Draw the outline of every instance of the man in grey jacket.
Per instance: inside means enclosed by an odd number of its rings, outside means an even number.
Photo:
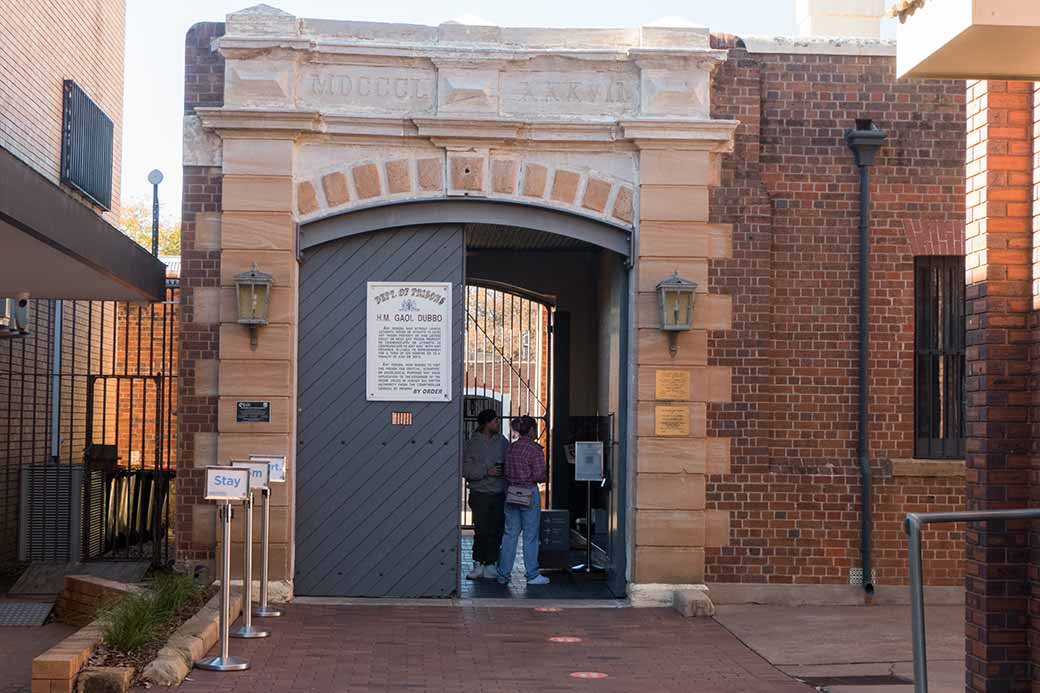
[[[494,409],[486,409],[477,416],[478,428],[464,445],[463,475],[469,485],[468,504],[472,511],[474,525],[473,566],[466,579],[474,580],[482,578],[497,579],[497,563],[504,527],[504,511],[507,486],[503,470],[504,456],[509,444],[505,437],[500,433],[500,419]]]

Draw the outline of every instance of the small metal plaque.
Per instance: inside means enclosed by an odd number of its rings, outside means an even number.
[[[657,370],[655,374],[655,398],[659,400],[687,401],[691,399],[691,375],[689,371],[683,370]]]
[[[270,401],[238,401],[236,407],[236,422],[241,423],[269,423],[271,420]]]
[[[413,424],[413,413],[404,411],[396,411],[391,413],[391,425],[400,426],[409,426]]]
[[[270,475],[269,464],[265,461],[236,461],[231,462],[232,466],[236,468],[243,468],[249,470],[250,474],[249,486],[250,490],[259,489],[265,489],[269,488],[269,479]]]
[[[286,460],[285,456],[275,456],[257,455],[251,454],[248,459],[252,462],[267,462],[269,469],[269,483],[284,483],[286,480]]]
[[[689,436],[691,431],[690,426],[690,407],[686,406],[656,406],[655,411],[655,436]]]
[[[207,466],[206,471],[206,489],[205,500],[240,501],[248,498],[250,471],[246,468],[227,466]]]
[[[598,441],[584,442],[580,441],[575,443],[575,481],[600,482],[603,478],[603,443]]]

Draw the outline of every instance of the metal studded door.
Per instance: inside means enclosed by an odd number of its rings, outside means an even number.
[[[295,592],[300,595],[366,597],[449,597],[456,591],[458,582],[460,437],[462,428],[461,379],[462,328],[464,313],[464,233],[461,224],[407,227],[348,236],[305,250],[300,272],[295,569]],[[366,310],[367,282],[452,282],[452,353],[451,400],[441,402],[387,402],[366,400]]]

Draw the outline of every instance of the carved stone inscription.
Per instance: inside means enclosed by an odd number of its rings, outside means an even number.
[[[504,114],[519,114],[540,115],[553,114],[596,115],[620,115],[634,112],[638,107],[638,85],[634,76],[616,72],[542,72],[531,71],[527,72],[504,72],[501,76],[501,109]]]
[[[382,114],[395,115],[412,115],[427,114],[433,111],[435,91],[435,76],[432,70],[385,67],[345,66],[315,66],[304,69],[301,77],[300,100],[302,106],[323,111],[360,112],[378,111]]]

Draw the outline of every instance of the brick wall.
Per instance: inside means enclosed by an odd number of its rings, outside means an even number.
[[[125,0],[41,0],[30,2],[18,0],[0,0],[0,65],[4,65],[4,77],[0,83],[0,146],[10,151],[55,183],[59,182],[63,90],[62,80],[75,80],[114,122],[112,212],[104,215],[112,221],[118,218],[123,103]]]
[[[721,186],[711,194],[712,221],[733,224],[733,258],[714,261],[709,271],[709,292],[733,296],[733,324],[730,330],[713,332],[708,343],[708,364],[732,367],[733,402],[708,404],[708,435],[731,439],[731,472],[708,477],[706,507],[730,512],[729,545],[706,550],[707,582],[848,583],[850,569],[859,566],[860,483],[857,462],[858,176],[842,134],[860,117],[871,117],[889,136],[872,174],[871,373],[870,444],[875,483],[874,567],[877,585],[906,583],[905,544],[900,522],[906,510],[960,510],[964,504],[963,479],[928,467],[892,463],[913,457],[913,255],[954,252],[963,247],[964,92],[962,83],[895,81],[893,57],[751,54],[736,48],[714,77],[712,117],[740,119],[735,153],[724,159]],[[961,585],[962,527],[928,531],[926,578],[933,585]]]
[[[1032,338],[1028,323],[1032,306],[1033,156],[1033,84],[977,80],[968,84],[967,225],[966,231],[967,313],[967,489],[969,510],[1024,507],[1029,501],[1030,427],[1029,349]],[[992,522],[973,524],[967,533],[967,686],[969,690],[1029,690],[1028,523]]]
[[[1030,472],[1030,505],[1037,508],[1040,503],[1040,431],[1040,400],[1036,397],[1040,390],[1040,255],[1036,249],[1040,247],[1040,83],[1035,83],[1033,96],[1032,149],[1033,158],[1032,193],[1033,208],[1032,231],[1033,264],[1032,271],[1032,309],[1030,313],[1030,327],[1031,331],[1029,392],[1033,393],[1030,403],[1030,437],[1032,441]],[[1031,665],[1032,680],[1035,688],[1040,678],[1040,619],[1030,617]],[[1040,535],[1034,527],[1030,535],[1029,581],[1033,585],[1040,585]],[[1040,614],[1040,594],[1034,589],[1030,592],[1029,614]]]
[[[213,362],[217,358],[219,339],[219,300],[199,302],[199,289],[218,289],[220,276],[219,214],[222,192],[222,172],[220,167],[185,166],[183,180],[181,243],[181,287],[179,389],[180,415],[178,434],[178,458],[181,462],[178,480],[175,513],[175,540],[178,561],[207,561],[213,557],[216,518],[214,505],[203,503],[204,466],[216,460],[217,411],[216,372],[210,373],[199,362]],[[224,34],[224,23],[197,23],[188,31],[185,42],[185,115],[193,114],[194,107],[223,105],[224,59],[210,47],[212,40]]]

